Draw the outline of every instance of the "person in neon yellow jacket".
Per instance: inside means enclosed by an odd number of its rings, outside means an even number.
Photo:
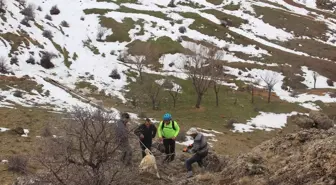
[[[168,113],[166,113],[163,117],[163,121],[161,121],[158,127],[158,131],[157,132],[161,142],[163,141],[163,143],[165,147],[165,152],[166,156],[164,160],[164,162],[168,162],[168,163],[174,160],[175,156],[175,142],[176,138],[178,135],[180,130],[179,126],[177,122],[172,120],[172,116]]]

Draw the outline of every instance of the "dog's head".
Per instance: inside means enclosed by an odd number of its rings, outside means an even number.
[[[147,147],[145,150],[146,155],[151,155],[151,153],[149,149]]]

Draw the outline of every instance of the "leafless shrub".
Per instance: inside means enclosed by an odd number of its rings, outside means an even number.
[[[85,19],[84,15],[83,17],[82,15],[80,18],[81,21],[84,21]]]
[[[64,20],[64,21],[61,22],[61,26],[66,27],[70,27],[69,23],[68,22]]]
[[[43,54],[40,63],[41,61],[41,66],[47,69],[53,68],[54,66],[54,65],[51,61],[52,59],[57,57],[54,53],[48,52],[44,52]]]
[[[136,70],[139,74],[140,81],[142,84],[143,80],[143,70],[146,64],[146,57],[144,56],[128,56],[127,58],[127,62],[135,65],[136,69]]]
[[[176,7],[175,2],[175,0],[171,0],[168,5],[168,7],[172,7],[172,8]]]
[[[40,6],[38,6],[37,9],[38,11],[42,11],[42,7]]]
[[[51,31],[49,30],[44,30],[42,34],[43,36],[49,39],[52,39],[53,37],[53,35]]]
[[[179,32],[181,33],[185,33],[187,31],[186,28],[187,27],[182,26],[180,27],[179,28]]]
[[[18,66],[19,61],[18,60],[17,56],[15,55],[11,58],[10,63],[12,65],[14,64]]]
[[[6,58],[2,57],[0,57],[0,73],[4,74],[8,74],[10,72],[9,69],[8,65],[6,63]]]
[[[30,21],[29,17],[25,16],[21,21],[20,23],[23,25],[28,26],[26,27],[31,27],[30,23],[29,25],[29,19]]]
[[[121,79],[121,75],[119,73],[117,69],[113,69],[110,75],[108,76],[111,77],[113,79]]]
[[[30,20],[34,20],[35,18],[35,8],[33,4],[29,4],[29,5],[19,12],[22,14]]]
[[[26,7],[27,2],[25,1],[27,0],[17,0],[17,2],[18,2],[20,6],[25,7]]]
[[[11,171],[18,173],[24,174],[27,173],[28,161],[28,159],[26,157],[18,155],[14,155],[16,156],[11,156],[8,160],[8,170]]]
[[[271,99],[271,93],[274,87],[278,82],[278,74],[274,72],[268,72],[266,73],[261,75],[261,79],[265,82],[266,86],[266,87],[268,90],[268,103],[270,103]]]
[[[334,87],[334,82],[330,79],[328,79],[327,82],[328,86],[332,87],[333,85]]]
[[[58,9],[57,5],[56,5],[52,6],[52,8],[50,10],[50,14],[53,15],[58,15],[60,12],[59,7]]]
[[[23,96],[23,92],[19,90],[15,90],[17,91],[14,91],[13,96],[20,98],[24,97]]]
[[[52,19],[51,15],[47,14],[46,16],[45,14],[45,19],[50,20],[48,21],[52,21]]]
[[[228,120],[226,125],[224,126],[229,129],[233,129],[234,127],[234,123],[237,123],[237,120],[235,119],[232,119]]]
[[[37,159],[44,168],[47,174],[43,174],[41,178],[52,184],[67,184],[71,185],[78,184],[94,184],[99,185],[122,184],[131,184],[126,182],[132,182],[132,178],[136,178],[136,174],[129,175],[131,170],[124,167],[119,159],[120,157],[117,152],[120,148],[120,144],[117,140],[115,133],[115,124],[110,123],[115,121],[116,115],[98,110],[93,111],[77,107],[71,112],[69,124],[68,122],[62,130],[64,136],[57,138],[47,138],[41,145],[42,151],[37,157]],[[128,178],[125,178],[126,174]]]
[[[118,56],[118,60],[122,62],[125,62],[128,55],[128,54],[127,50],[124,50],[123,52],[122,50]]]
[[[34,66],[35,62],[35,58],[32,56],[30,56],[29,59],[26,60],[26,63],[33,64]]]
[[[6,0],[0,0],[0,11],[1,9],[0,13],[5,13],[4,10],[5,12],[4,8],[5,10],[5,4],[6,6],[5,1]]]
[[[97,41],[102,41],[103,36],[107,33],[107,29],[103,27],[99,26],[97,30]]]

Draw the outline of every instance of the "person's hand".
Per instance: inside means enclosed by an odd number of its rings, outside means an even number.
[[[176,137],[171,138],[174,140],[176,140]]]
[[[140,139],[144,139],[144,135],[142,134],[140,134]]]

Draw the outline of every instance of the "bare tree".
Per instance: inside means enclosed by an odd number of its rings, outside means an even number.
[[[55,138],[45,138],[41,145],[42,151],[36,158],[45,169],[44,172],[39,179],[50,184],[71,185],[79,184],[86,185],[90,184],[95,185],[102,185],[123,184],[127,169],[122,165],[119,159],[117,150],[120,149],[120,143],[116,141],[115,128],[115,124],[113,124],[116,115],[104,112],[100,110],[94,111],[80,108],[76,108],[71,114],[71,119],[65,126],[63,131],[65,135]],[[131,180],[133,176],[128,178],[126,180]]]
[[[223,73],[223,65],[219,63],[215,62],[217,61],[211,61],[215,64],[212,65],[213,69],[212,74],[212,79],[213,89],[215,93],[216,101],[216,107],[220,106],[219,105],[219,94],[221,84],[220,86],[219,82],[222,81],[223,81],[226,75],[227,74]]]
[[[256,79],[252,78],[251,80],[251,84],[248,86],[250,86],[251,94],[251,103],[253,104],[254,103],[255,89],[255,84],[259,84],[260,83],[260,79]]]
[[[316,72],[313,72],[312,76],[313,74],[314,85],[314,89],[316,89],[316,85],[317,77],[320,75]]]
[[[130,54],[127,58],[127,62],[135,65],[136,69],[137,72],[139,73],[140,83],[143,83],[143,70],[146,65],[146,57],[144,56],[131,56]]]
[[[271,99],[271,93],[274,87],[278,82],[278,74],[274,72],[270,72],[266,73],[262,75],[261,74],[261,79],[265,82],[267,90],[268,90],[268,103],[270,103]]]
[[[194,45],[190,47],[189,48],[194,52],[196,53],[193,54],[188,56],[186,60],[185,66],[187,69],[187,74],[192,83],[197,96],[195,107],[199,109],[204,95],[207,91],[212,81],[214,69],[215,62],[218,58],[217,50],[214,48],[206,48],[208,49],[198,47]]]
[[[107,33],[107,29],[101,26],[99,26],[97,30],[97,41],[102,41],[103,36]]]
[[[144,93],[145,91],[146,95],[150,100],[152,105],[152,109],[154,110],[158,110],[160,102],[160,96],[159,96],[162,90],[163,86],[165,82],[163,81],[159,83],[154,80],[153,78],[149,77],[150,78],[146,79],[146,84],[142,85],[143,91]]]
[[[178,85],[174,85],[174,82],[171,80],[167,80],[164,86],[164,88],[168,89],[168,93],[169,93],[173,100],[173,108],[177,107],[176,106],[177,100],[178,100],[178,96],[182,89],[182,87]]]

